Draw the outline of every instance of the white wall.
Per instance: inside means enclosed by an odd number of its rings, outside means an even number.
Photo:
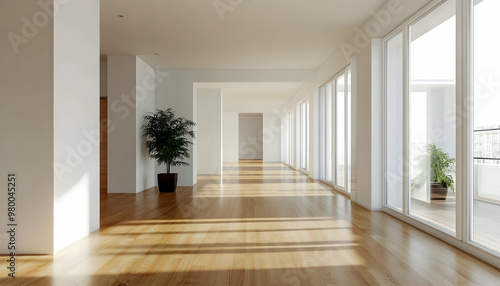
[[[356,202],[358,193],[358,174],[357,172],[358,168],[357,163],[358,165],[358,124],[357,124],[359,116],[358,111],[358,56],[354,55],[351,59],[351,123],[351,143],[349,147],[351,151],[351,159],[350,176],[348,184],[351,192],[351,200]]]
[[[357,128],[358,132],[356,133],[357,141],[356,149],[357,159],[356,165],[357,167],[356,172],[358,180],[356,186],[353,190],[356,194],[352,199],[357,203],[367,208],[371,209],[372,176],[371,169],[372,160],[371,155],[371,105],[371,46],[357,55],[357,95]]]
[[[136,193],[155,186],[155,176],[154,161],[149,159],[145,145],[145,140],[142,136],[142,127],[145,123],[143,118],[146,113],[154,111],[155,103],[155,70],[136,56],[124,55],[108,55],[107,59],[108,83],[108,123],[111,127],[108,131],[108,193]]]
[[[263,114],[239,114],[239,155],[239,160],[254,159],[260,160],[263,159]]]
[[[52,18],[44,28],[38,29],[38,33],[25,44],[19,44],[17,54],[7,37],[11,32],[22,36],[21,30],[23,26],[22,17],[31,16],[40,10],[36,1],[5,0],[0,2],[0,43],[0,84],[1,88],[0,119],[0,131],[2,135],[0,142],[0,169],[2,189],[0,193],[0,214],[0,234],[6,234],[7,216],[7,208],[6,175],[11,172],[17,173],[18,183],[17,201],[19,205],[16,217],[22,226],[18,231],[17,242],[22,246],[17,253],[51,254],[53,250],[53,205],[54,191],[53,164],[54,154],[53,107],[54,103],[53,94],[53,23]],[[2,238],[1,249],[3,254],[8,253],[7,245]]]
[[[155,172],[155,161],[149,158],[148,152],[146,146],[146,138],[142,137],[143,132],[142,128],[145,124],[144,115],[155,110],[155,70],[138,57],[136,57],[136,102],[135,106],[136,120],[136,138],[136,192],[140,192],[155,186],[156,179]]]
[[[134,94],[136,83],[136,57],[127,55],[108,55],[108,65],[107,69],[108,73],[108,123],[113,127],[108,130],[108,193],[136,193],[136,130],[136,118],[135,111]]]
[[[75,150],[81,160],[71,171],[62,176],[54,175],[54,252],[59,250],[82,237],[99,228],[99,87],[100,52],[99,37],[100,26],[99,19],[100,2],[96,0],[75,0],[69,5],[61,6],[54,18],[54,161],[63,162],[70,153],[68,148]]]
[[[263,151],[263,162],[281,162],[281,119],[279,114],[273,113],[264,113],[263,116]]]
[[[222,171],[222,118],[222,94],[220,89],[197,89],[197,103],[199,107],[197,111],[197,147],[197,174],[220,174]]]
[[[185,71],[173,72],[162,71],[157,73],[157,83],[159,84],[156,90],[156,100],[155,104],[157,109],[166,109],[170,107],[174,109],[176,116],[181,117],[185,117],[189,119],[194,119],[198,115],[194,113],[195,96],[193,92],[193,80],[189,73]],[[178,179],[178,186],[191,186],[196,184],[196,177],[197,171],[193,169],[193,162],[195,155],[193,151],[193,145],[189,148],[192,152],[191,157],[186,160],[191,166],[172,167],[171,172],[179,174]],[[156,165],[156,173],[165,173],[166,169],[164,165],[160,166]],[[194,141],[196,145],[196,139]]]
[[[239,158],[239,154],[238,141],[239,140],[238,129],[239,124],[238,121],[238,117],[239,117],[237,112],[224,112],[223,115],[223,163],[231,163],[238,162]]]

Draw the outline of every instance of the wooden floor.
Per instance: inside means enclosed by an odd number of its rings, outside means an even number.
[[[138,194],[103,194],[101,206],[101,229],[52,256],[19,256],[17,279],[5,279],[6,274],[0,278],[0,285],[253,285],[500,285],[500,270],[474,258],[384,213],[368,211],[354,204],[346,197],[331,190],[280,164],[264,164],[257,162],[246,162],[225,167],[225,176],[200,176],[198,185],[193,188],[179,188],[176,194],[160,194],[154,189]]]

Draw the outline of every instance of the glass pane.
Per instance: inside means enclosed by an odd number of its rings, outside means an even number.
[[[500,133],[500,114],[498,110],[500,103],[500,42],[495,35],[496,29],[500,24],[498,13],[500,9],[500,0],[484,0],[482,1],[474,1],[474,85],[474,159],[473,219],[473,240],[481,245],[500,252]]]
[[[330,83],[326,85],[325,110],[325,147],[326,151],[325,158],[326,162],[325,173],[325,180],[330,181],[333,179],[332,175],[333,171],[332,166],[332,142],[333,144],[332,137],[332,90],[334,84]]]
[[[410,63],[409,131],[410,189],[410,214],[421,219],[432,223],[447,231],[454,233],[456,228],[456,197],[454,189],[455,175],[456,141],[455,66],[456,58],[455,54],[456,46],[455,1],[447,1],[411,26]]]
[[[285,162],[285,146],[286,142],[285,137],[285,133],[284,118],[282,118],[281,125],[281,158],[282,162]]]
[[[336,140],[335,144],[336,148],[336,177],[335,182],[337,186],[341,188],[345,188],[345,123],[345,103],[345,95],[344,91],[345,83],[345,76],[343,75],[336,79]]]
[[[301,144],[301,169],[306,170],[307,170],[307,163],[306,165],[307,158],[306,160],[307,154],[307,139],[306,135],[308,131],[307,132],[306,118],[307,114],[306,113],[306,102],[305,102],[301,104],[301,116],[300,120],[301,124],[301,138],[300,136]]]
[[[309,101],[306,101],[306,110],[305,114],[306,120],[306,157],[306,170],[310,171],[309,170]]]
[[[293,117],[293,113],[292,111],[288,111],[286,115],[286,135],[285,133],[286,139],[286,157],[285,162],[290,165],[293,165]]]
[[[403,194],[403,34],[399,33],[388,41],[386,43],[385,60],[386,74],[385,78],[386,82],[386,169],[386,176],[385,180],[386,188],[386,199],[385,204],[402,212]]]

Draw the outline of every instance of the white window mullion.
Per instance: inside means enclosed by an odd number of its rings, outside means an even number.
[[[332,83],[331,109],[331,152],[331,180],[335,186],[337,183],[337,155],[337,137],[336,118],[337,114],[336,110],[337,92],[337,82],[336,77]]]
[[[387,138],[388,134],[387,125],[387,116],[388,110],[387,105],[388,99],[387,90],[387,82],[388,78],[387,67],[388,58],[387,56],[388,42],[386,39],[383,44],[383,52],[382,59],[383,67],[382,96],[382,122],[383,126],[382,131],[382,186],[382,206],[389,206],[388,199],[388,185],[387,181],[388,175],[388,162],[387,158],[388,154],[388,142]]]
[[[319,177],[320,179],[324,179],[324,175],[325,165],[324,160],[325,156],[324,139],[325,141],[324,134],[324,92],[325,88],[324,86],[320,88],[319,111],[320,109],[319,121],[319,125],[320,129],[319,132],[320,136],[319,145],[319,156],[320,154],[319,163],[319,169],[320,167]]]
[[[409,153],[409,105],[410,85],[409,81],[410,77],[409,72],[409,62],[410,50],[409,46],[410,41],[409,32],[409,28],[408,26],[403,29],[403,100],[403,214],[409,215],[410,205],[410,199],[411,197],[409,193],[410,189],[410,183],[409,172],[410,168]]]
[[[457,64],[456,69],[457,85],[456,102],[457,106],[456,115],[458,128],[456,133],[457,147],[456,173],[457,211],[456,223],[457,227],[457,239],[467,242],[472,241],[473,227],[472,219],[473,215],[473,168],[474,164],[473,155],[473,131],[474,107],[470,105],[474,103],[473,84],[473,70],[472,57],[473,53],[472,16],[472,0],[468,1],[457,1]]]
[[[348,95],[350,92],[349,80],[349,76],[350,68],[347,68],[345,72],[344,87],[344,134],[345,132],[344,139],[344,187],[346,192],[350,193],[349,182],[349,168],[348,161],[350,149],[349,146],[349,119],[350,113],[348,101]]]

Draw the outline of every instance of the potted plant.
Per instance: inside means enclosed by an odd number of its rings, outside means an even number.
[[[167,168],[167,173],[162,173],[158,174],[158,184],[160,192],[174,192],[176,188],[178,175],[177,173],[170,173],[170,167],[175,166],[190,165],[182,160],[190,157],[189,145],[193,144],[190,140],[195,137],[195,132],[191,130],[196,124],[192,121],[185,118],[176,118],[172,107],[165,110],[157,110],[153,113],[148,113],[144,118],[146,123],[143,127],[143,136],[146,137],[146,145],[150,158],[155,159],[159,165],[165,164]]]
[[[454,179],[452,175],[455,173],[455,159],[451,157],[433,143],[425,146],[423,154],[417,159],[418,166],[421,172],[411,180],[411,187],[420,187],[425,184],[430,174],[431,192],[431,200],[446,200],[448,189],[454,190]]]

